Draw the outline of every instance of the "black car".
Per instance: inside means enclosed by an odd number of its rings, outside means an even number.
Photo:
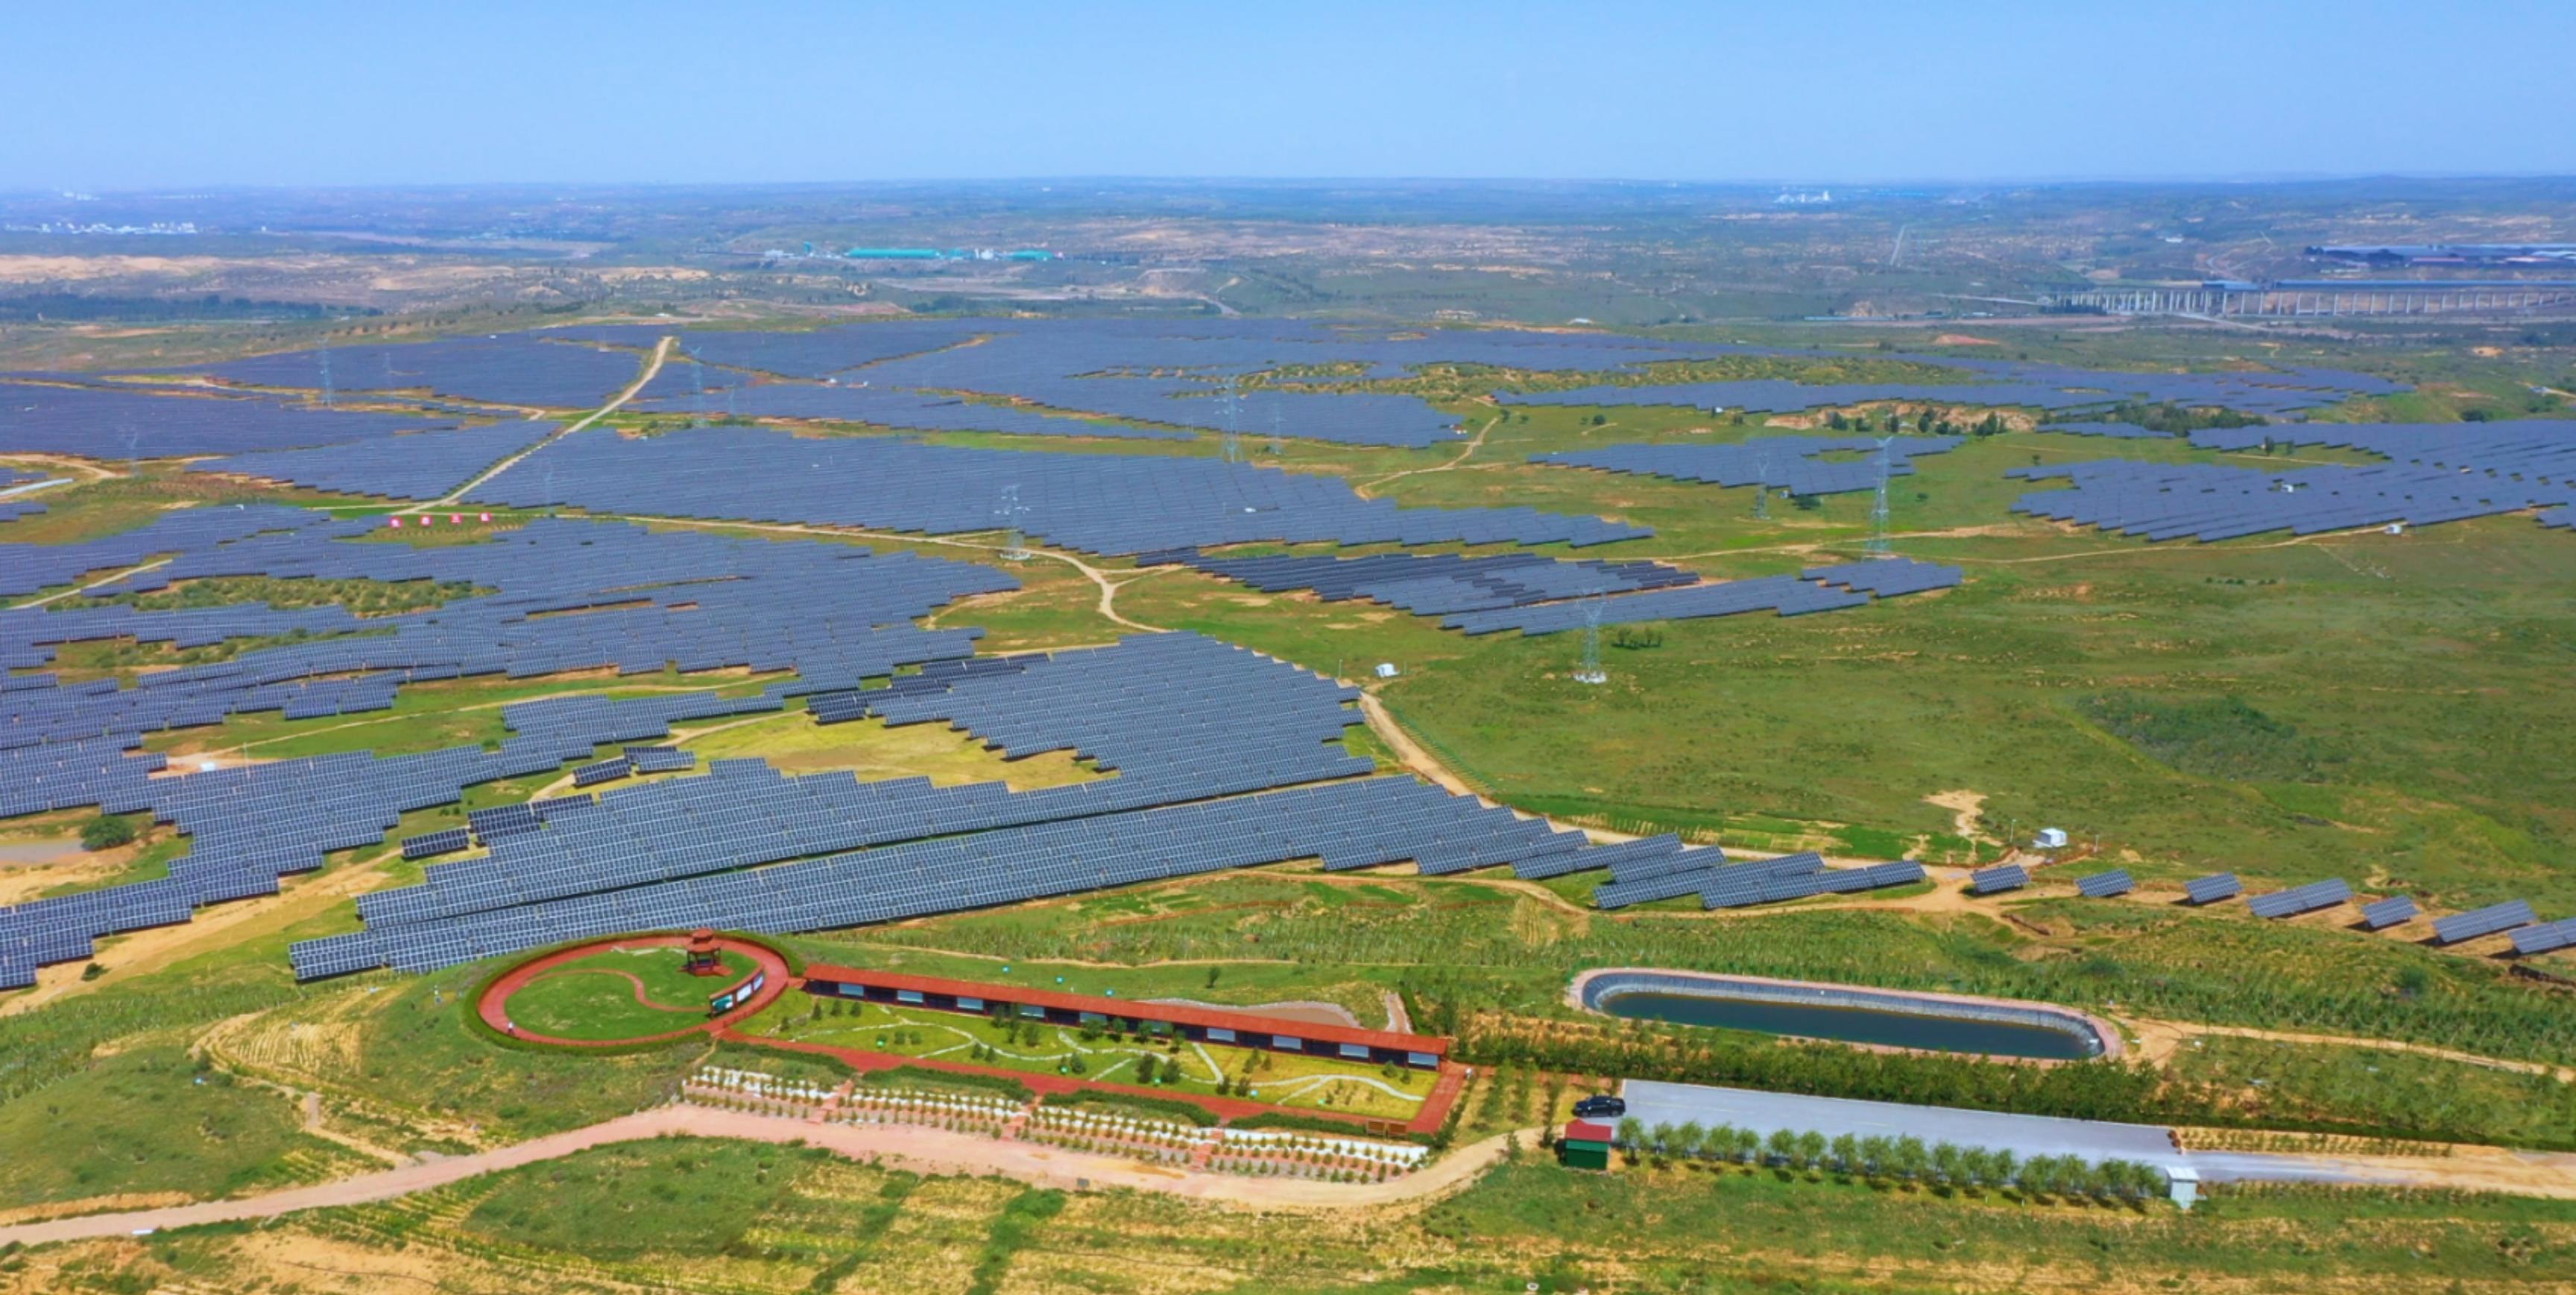
[[[1623,1098],[1606,1095],[1597,1095],[1579,1100],[1572,1109],[1576,1118],[1587,1119],[1619,1118],[1625,1115],[1627,1107]]]

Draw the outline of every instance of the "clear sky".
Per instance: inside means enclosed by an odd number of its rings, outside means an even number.
[[[2230,3],[1775,0],[1771,3],[1258,3],[663,3],[61,2],[26,0],[0,14],[9,77],[0,86],[0,189],[508,182],[757,182],[1070,176],[1489,177],[1840,181],[2576,173],[2576,105],[2557,46],[2572,27],[2569,0],[2236,0]]]

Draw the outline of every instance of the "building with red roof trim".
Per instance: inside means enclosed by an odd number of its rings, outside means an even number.
[[[1005,1013],[1021,1018],[1068,1025],[1105,1024],[1113,1020],[1162,1024],[1193,1041],[1436,1070],[1453,1044],[1449,1038],[1300,1021],[1249,1012],[1139,1001],[812,963],[803,977],[809,994],[981,1015]]]

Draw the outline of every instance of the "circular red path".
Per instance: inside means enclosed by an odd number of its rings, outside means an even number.
[[[719,949],[749,957],[766,977],[762,989],[744,1004],[686,1027],[657,1034],[602,1040],[570,1039],[513,1029],[505,1006],[510,996],[552,969],[606,950],[624,948],[682,948],[689,940],[684,934],[662,935],[606,938],[551,953],[517,966],[490,983],[476,1005],[477,1016],[494,1029],[519,1040],[576,1048],[620,1047],[639,1043],[660,1042],[713,1031],[748,1017],[771,1003],[789,987],[790,971],[783,957],[762,945],[730,937],[718,937]],[[710,989],[727,988],[742,981],[709,978]]]

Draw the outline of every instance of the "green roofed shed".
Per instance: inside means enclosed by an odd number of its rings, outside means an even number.
[[[1609,1125],[1593,1121],[1577,1120],[1567,1125],[1558,1144],[1558,1157],[1561,1165],[1573,1169],[1606,1170],[1610,1167],[1610,1156],[1615,1133]]]

